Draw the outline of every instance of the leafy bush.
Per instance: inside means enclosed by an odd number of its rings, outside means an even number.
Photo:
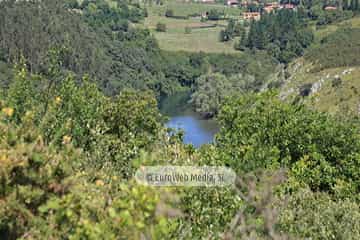
[[[359,142],[358,127],[351,122],[339,121],[325,114],[315,112],[307,109],[302,105],[293,106],[282,102],[270,93],[260,94],[227,99],[219,114],[218,119],[222,127],[216,138],[217,147],[222,152],[223,161],[240,173],[262,168],[276,169],[280,167],[290,168],[290,176],[289,183],[292,189],[302,186],[309,186],[312,190],[323,191],[344,196],[353,197],[359,190],[358,172],[360,167],[359,160],[360,146]]]
[[[216,9],[211,9],[208,14],[208,16],[207,16],[209,20],[213,20],[215,21],[220,19],[222,14],[221,13],[221,12]]]
[[[196,90],[191,97],[191,101],[195,107],[196,111],[201,113],[209,117],[214,116],[217,112],[220,105],[225,97],[229,94],[231,90],[231,86],[230,82],[226,78],[226,77],[220,74],[210,74],[208,75],[204,75],[197,79],[196,84]]]
[[[165,16],[168,17],[173,17],[174,15],[174,13],[172,9],[167,9],[165,13]]]
[[[187,26],[185,28],[185,34],[190,34],[191,32],[191,28]]]
[[[44,118],[38,118],[44,113],[35,109],[42,109],[47,102],[34,102],[42,107],[26,109],[25,113],[16,113],[20,109],[10,107],[9,103],[17,103],[22,91],[27,94],[29,85],[17,89],[17,94],[8,94],[6,101],[1,102],[0,127],[0,237],[6,239],[28,238],[35,239],[43,238],[54,239],[66,238],[107,239],[141,239],[145,237],[155,239],[167,239],[176,225],[167,215],[180,216],[180,212],[174,210],[166,203],[172,201],[171,194],[139,185],[118,176],[131,175],[132,157],[123,162],[121,156],[128,155],[133,156],[148,144],[153,143],[161,132],[161,122],[155,99],[150,95],[124,92],[113,102],[102,95],[94,85],[84,80],[81,87],[75,84],[74,80],[70,77],[64,80],[60,89],[50,89],[56,93],[55,98],[50,97],[48,107]],[[14,86],[25,79],[26,72],[20,70],[21,77],[14,82]],[[114,161],[108,161],[113,164],[106,170],[106,164],[110,157]],[[46,92],[37,92],[46,100]],[[83,148],[77,150],[73,145]],[[114,142],[106,142],[110,138]],[[29,99],[26,94],[23,99]]]
[[[156,31],[161,32],[166,32],[166,24],[162,23],[158,22],[160,23],[157,23],[156,27]]]

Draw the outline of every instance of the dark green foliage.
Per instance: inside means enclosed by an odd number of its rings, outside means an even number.
[[[247,40],[247,35],[245,31],[243,31],[242,35],[241,33],[241,37],[240,39],[236,44],[235,42],[234,48],[237,50],[243,51],[246,50]],[[270,52],[269,52],[271,56],[275,56],[273,57],[277,58],[277,56],[273,54]]]
[[[108,6],[110,5],[106,1],[100,0],[96,0],[92,1],[84,1],[81,6],[84,12],[85,17],[91,26],[105,26],[110,24],[116,26],[120,22],[124,20],[128,20],[132,22],[138,22],[143,19],[144,15],[143,10],[139,6],[135,5],[130,5],[126,2],[119,2],[118,7],[116,8]]]
[[[244,75],[240,74],[227,77],[221,74],[218,73],[214,74],[208,74],[200,76],[195,82],[194,87],[194,91],[191,97],[191,101],[196,111],[200,113],[207,118],[211,117],[216,116],[225,98],[229,96],[238,94],[257,90],[257,87],[255,77],[251,75]]]
[[[261,6],[258,5],[260,4],[251,3],[247,5],[247,11],[252,12],[259,12],[261,10]]]
[[[192,101],[195,109],[207,117],[215,116],[225,96],[229,96],[229,95],[258,90],[266,83],[268,75],[273,71],[277,64],[275,60],[270,57],[264,52],[247,52],[241,55],[214,54],[210,54],[204,57],[193,55],[190,58],[195,69],[204,68],[202,71],[194,71],[193,80],[194,78]],[[212,73],[207,73],[209,68],[211,69]]]
[[[206,117],[211,117],[217,114],[218,109],[224,98],[229,94],[231,94],[232,87],[230,82],[226,78],[224,75],[218,74],[207,74],[209,75],[204,75],[197,79],[195,85],[196,90],[192,96],[191,100],[197,112],[203,113]]]
[[[274,14],[266,15],[265,13],[260,20],[256,22],[251,22],[250,28],[246,40],[242,40],[241,47],[246,41],[246,47],[253,49],[254,48],[262,50],[267,49],[270,54],[275,57],[281,62],[288,63],[297,56],[301,56],[306,48],[311,44],[314,38],[312,31],[308,28],[306,24],[299,16],[296,12],[285,10],[281,10]]]
[[[14,3],[10,1],[2,1],[0,5],[2,9],[0,13],[0,47],[3,59],[10,63],[18,62],[22,56],[27,60],[27,65],[31,72],[51,75],[50,65],[51,53],[54,49],[58,49],[58,67],[62,76],[66,76],[66,71],[71,71],[78,76],[87,73],[91,76],[96,78],[99,86],[108,94],[115,95],[123,88],[152,89],[160,94],[164,91],[157,87],[163,79],[160,68],[161,63],[160,51],[154,38],[150,35],[149,31],[130,27],[128,22],[136,22],[144,18],[138,6],[129,6],[124,3],[119,4],[117,8],[112,8],[104,1],[84,1],[82,5],[82,15],[73,10],[69,10],[66,5],[54,0],[44,1]],[[18,32],[22,34],[12,34]]]
[[[360,10],[359,5],[359,1],[357,0],[351,0],[350,3],[349,10],[355,11],[359,11]]]
[[[0,61],[0,86],[3,87],[7,87],[10,83],[13,76],[13,72],[10,70],[12,70],[11,65],[10,65],[3,61]]]
[[[79,1],[75,0],[66,0],[65,3],[66,7],[70,9],[78,9],[80,8]]]
[[[230,19],[226,28],[220,32],[220,41],[225,42],[230,40],[237,36],[240,36],[244,31],[243,27],[240,23],[236,23],[235,21],[236,20]]]
[[[220,20],[221,16],[222,18],[222,13],[216,9],[211,9],[208,14],[208,16],[207,16],[209,20],[215,20],[213,21]]]
[[[221,42],[225,42],[230,40],[231,38],[230,32],[229,32],[226,30],[221,30],[219,35],[219,39]]]
[[[101,66],[94,60],[103,59],[103,52],[98,49],[99,48],[95,41],[96,37],[81,20],[81,16],[68,10],[59,1],[51,0],[49,1],[22,1],[20,4],[13,1],[2,1],[0,4],[0,48],[3,53],[3,57],[9,63],[19,62],[22,56],[28,61],[28,66],[32,72],[38,72],[46,73],[48,69],[48,51],[53,47],[64,48],[62,59],[62,66],[66,69],[79,73],[94,73],[101,70]]]
[[[196,54],[192,55],[179,53],[165,52],[162,55],[164,59],[168,64],[163,66],[162,70],[167,80],[173,82],[177,82],[179,85],[168,85],[171,87],[178,88],[180,84],[180,86],[187,87],[191,87],[194,83],[196,78],[202,74],[203,72],[207,71],[208,65],[205,56],[198,55]]]
[[[173,17],[174,15],[174,13],[172,9],[167,9],[165,13],[165,16],[168,17]]]

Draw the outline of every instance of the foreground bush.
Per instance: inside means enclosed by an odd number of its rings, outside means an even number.
[[[64,147],[59,152],[58,147],[45,144],[40,131],[33,124],[33,114],[29,113],[22,119],[22,125],[18,126],[13,125],[10,121],[14,115],[10,108],[3,108],[0,119],[0,239],[15,239],[19,238],[34,239],[138,239],[145,238],[162,239],[168,236],[174,225],[166,218],[171,209],[164,203],[171,198],[164,198],[166,192],[153,189],[122,180],[115,176],[110,176],[100,171],[97,171],[86,166],[86,156],[71,146],[70,139],[64,138],[62,143]]]
[[[166,32],[166,24],[162,23],[157,23],[156,27],[156,31],[161,32]]]
[[[360,206],[354,202],[347,200],[334,200],[326,194],[318,193],[314,193],[308,190],[303,190],[290,198],[287,207],[281,213],[279,224],[279,228],[295,237],[302,239],[325,240],[337,240],[342,239],[351,240],[360,239],[360,223],[358,220],[360,217]]]

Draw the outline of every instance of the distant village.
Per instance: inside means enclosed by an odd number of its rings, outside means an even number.
[[[297,5],[290,3],[271,2],[269,3],[260,3],[259,1],[255,0],[251,1],[247,0],[242,1],[240,0],[225,0],[224,4],[230,7],[239,7],[247,10],[242,14],[243,19],[246,20],[250,21],[251,20],[256,20],[254,21],[260,20],[262,14],[266,13],[267,14],[271,13],[277,10],[284,9],[286,9],[296,11],[297,9]],[[214,0],[195,0],[195,2],[197,2],[207,4],[214,4],[217,2]],[[326,11],[332,11],[337,10],[337,6],[328,6],[323,9]],[[258,6],[263,5],[262,7],[257,7],[255,11],[253,9],[251,12],[249,7],[250,5],[254,6]]]

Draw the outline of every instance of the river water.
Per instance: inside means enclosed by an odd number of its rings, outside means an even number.
[[[185,132],[184,137],[184,143],[193,145],[197,148],[204,144],[213,142],[214,135],[218,132],[218,126],[215,120],[204,119],[198,114],[194,112],[192,108],[188,102],[189,100],[189,92],[183,92],[167,97],[160,102],[160,111],[165,115],[169,117],[169,120],[166,124],[167,127],[178,129],[181,129]]]

